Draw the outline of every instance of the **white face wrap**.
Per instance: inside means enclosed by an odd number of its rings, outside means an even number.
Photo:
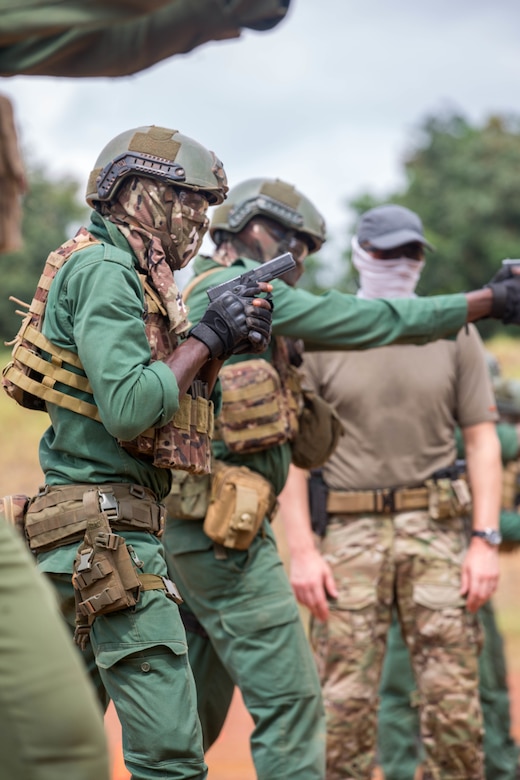
[[[382,298],[393,298],[414,297],[417,284],[425,262],[404,257],[384,260],[374,258],[360,246],[356,236],[352,239],[352,263],[359,273],[360,279],[360,285],[357,295],[365,299]]]

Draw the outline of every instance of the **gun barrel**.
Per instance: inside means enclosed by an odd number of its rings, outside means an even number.
[[[283,275],[295,267],[296,263],[291,253],[287,252],[266,262],[251,270],[247,271],[243,274],[213,287],[207,290],[207,294],[210,301],[214,301],[222,294],[227,291],[243,285],[253,285],[260,282],[268,282]]]
[[[520,266],[520,259],[509,258],[502,260],[502,265],[505,266]]]
[[[294,268],[296,264],[291,253],[287,252],[259,266],[259,268],[255,270],[255,279],[259,282],[268,282],[283,275]]]

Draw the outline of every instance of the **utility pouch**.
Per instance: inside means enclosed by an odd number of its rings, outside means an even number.
[[[25,520],[27,508],[30,500],[30,497],[22,494],[6,495],[0,499],[0,516],[3,516],[8,523],[16,528],[23,537],[26,542],[27,540],[25,529]]]
[[[214,461],[212,479],[210,502],[203,526],[205,533],[213,540],[223,546],[242,550],[247,549],[258,532],[266,515],[270,520],[277,504],[273,487],[264,477],[246,467],[238,466],[230,466],[219,461]]]
[[[163,502],[169,514],[173,517],[181,519],[190,519],[199,520],[205,517],[209,504],[211,488],[211,475],[197,475],[175,469],[172,473],[172,483],[169,495],[165,498]]]
[[[313,532],[321,538],[325,536],[328,522],[327,501],[329,490],[328,486],[323,478],[321,469],[312,469],[309,475],[308,484],[309,508],[311,519],[311,524]]]
[[[189,391],[180,401],[179,408],[170,422],[161,427],[149,429],[131,441],[119,442],[126,450],[138,457],[146,457],[152,459],[153,465],[159,468],[178,469],[197,474],[209,474],[211,462],[211,442],[214,430],[214,411],[213,402],[205,397],[207,393],[207,384],[196,379]]]
[[[78,628],[88,629],[96,616],[122,610],[137,604],[141,589],[141,584],[124,538],[112,531],[109,520],[110,505],[104,510],[104,504],[108,495],[96,489],[85,491],[83,498],[84,507],[88,517],[84,540],[80,545],[74,562],[72,580],[76,597],[76,619]]]
[[[448,478],[432,479],[425,480],[429,493],[429,505],[428,510],[430,515],[433,519],[440,520],[463,516],[470,513],[472,507],[470,490],[465,478],[461,476],[453,480]]]
[[[315,469],[323,465],[333,453],[344,430],[343,426],[334,408],[327,402],[311,390],[302,387],[303,405],[298,420],[298,431],[291,443],[292,461],[295,466],[305,469]]]
[[[258,452],[285,442],[291,438],[294,432],[291,428],[291,414],[278,372],[267,360],[260,358],[223,366],[219,374],[222,387],[222,410],[215,423],[215,438],[223,440],[229,450],[238,453],[251,453]]]

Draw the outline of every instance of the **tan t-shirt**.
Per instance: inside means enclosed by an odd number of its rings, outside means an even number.
[[[304,370],[309,384],[337,410],[345,428],[337,449],[323,469],[328,486],[336,490],[354,490],[419,485],[435,471],[452,464],[456,456],[454,429],[457,424],[462,428],[483,422],[497,420],[496,405],[482,343],[475,326],[471,325],[459,332],[455,341],[441,340],[424,345],[396,345],[355,352],[327,352],[305,353]]]

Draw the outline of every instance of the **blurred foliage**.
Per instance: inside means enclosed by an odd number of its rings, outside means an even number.
[[[12,295],[25,302],[30,303],[48,253],[62,244],[75,230],[74,226],[84,221],[89,212],[88,208],[80,202],[78,194],[80,184],[71,178],[53,179],[40,167],[33,167],[28,169],[29,190],[24,199],[22,227],[23,246],[20,251],[0,255],[0,262],[2,282],[0,300],[0,341],[3,342],[14,337],[20,325],[20,317],[15,314],[15,310],[20,307],[8,299]]]
[[[421,216],[427,237],[435,247],[435,251],[427,254],[427,261],[418,286],[420,295],[442,294],[479,288],[493,276],[503,258],[520,256],[520,188],[517,177],[520,166],[520,116],[491,116],[480,125],[473,125],[462,115],[450,113],[425,117],[413,131],[403,162],[403,184],[399,189],[377,197],[369,192],[362,192],[346,205],[352,218],[345,231],[341,264],[327,262],[327,243],[321,253],[308,259],[301,286],[318,293],[332,285],[342,291],[355,292],[358,280],[349,263],[350,241],[359,215],[367,209],[385,202],[395,202],[409,207]],[[40,166],[29,171],[30,190],[24,201],[23,233],[25,245],[21,251],[0,257],[2,269],[2,295],[0,299],[0,340],[12,338],[19,327],[19,318],[14,313],[15,305],[7,300],[10,294],[29,302],[48,252],[57,247],[72,234],[74,225],[86,221],[87,210],[78,199],[78,183],[71,179],[52,180]],[[516,333],[516,329],[507,329],[490,320],[478,324],[479,330],[484,337],[503,332]]]
[[[417,212],[422,218],[427,239],[435,246],[435,251],[427,254],[427,261],[417,289],[419,295],[444,294],[479,288],[491,278],[505,257],[520,257],[520,187],[517,178],[520,167],[520,116],[491,116],[480,126],[474,126],[461,115],[451,113],[446,115],[426,117],[414,132],[414,137],[404,158],[404,185],[398,190],[377,198],[366,191],[347,204],[356,217],[349,229],[348,240],[355,231],[355,225],[360,214],[374,206],[390,202],[401,204]],[[505,329],[494,321],[479,323],[479,330],[486,337]],[[351,289],[356,272],[350,266],[344,277],[337,280],[343,289]]]

